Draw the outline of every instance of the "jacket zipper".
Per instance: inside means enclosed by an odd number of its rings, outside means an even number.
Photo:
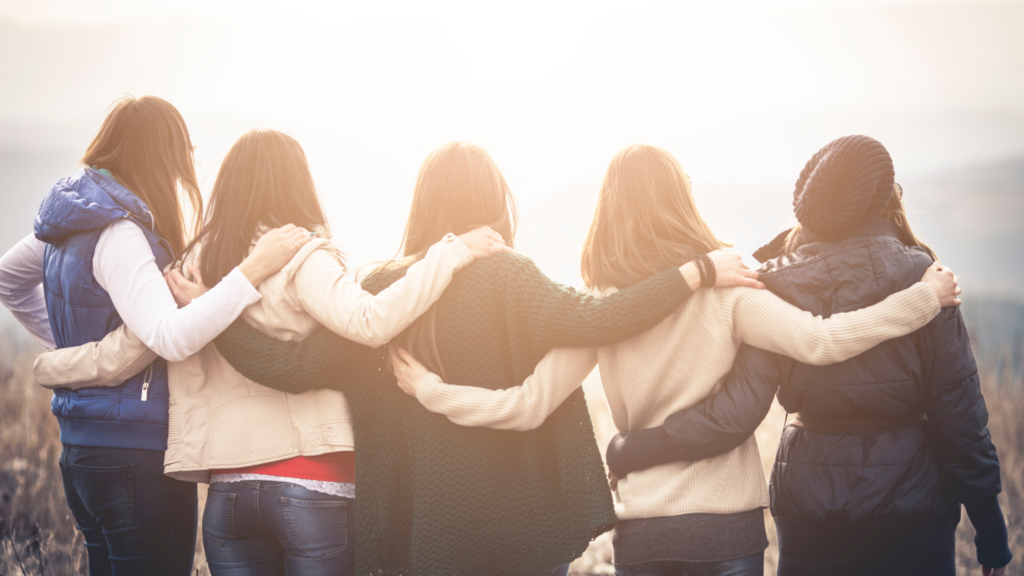
[[[148,390],[150,385],[149,381],[152,375],[152,364],[150,364],[148,368],[144,377],[144,383],[142,388],[141,401],[146,402],[148,398]]]

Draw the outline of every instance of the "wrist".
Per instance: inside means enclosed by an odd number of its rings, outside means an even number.
[[[268,270],[266,266],[257,261],[255,261],[251,258],[247,258],[237,266],[239,270],[246,278],[254,288],[259,286],[263,281],[271,275],[272,271]]]
[[[701,279],[700,272],[694,263],[695,262],[689,262],[679,268],[680,271],[684,279],[692,290],[695,291],[701,287]]]

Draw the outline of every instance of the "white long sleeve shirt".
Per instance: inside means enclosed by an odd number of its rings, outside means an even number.
[[[93,258],[93,272],[98,285],[108,292],[115,307],[124,322],[149,348],[168,361],[181,361],[199,351],[232,323],[246,307],[260,300],[261,296],[237,267],[208,292],[183,308],[179,309],[163,277],[145,235],[137,225],[127,220],[119,220],[106,227],[100,235]],[[0,300],[44,347],[53,348],[55,344],[50,328],[42,287],[44,243],[29,235],[0,258]]]

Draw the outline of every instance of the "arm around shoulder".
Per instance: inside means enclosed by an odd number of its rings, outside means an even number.
[[[549,351],[522,385],[502,390],[491,390],[473,386],[445,384],[437,375],[429,373],[422,379],[416,391],[416,397],[429,411],[444,415],[455,424],[466,426],[483,426],[497,429],[523,431],[534,429],[542,425],[550,414],[576,389],[580,386],[597,364],[597,350],[585,348],[562,348]]]
[[[741,341],[759,348],[791,357],[801,362],[814,365],[827,365],[854,357],[887,340],[906,335],[926,325],[941,309],[940,302],[933,289],[920,281],[907,289],[889,296],[880,303],[855,311],[836,314],[827,319],[815,316],[788,303],[770,292],[737,288],[732,298],[720,299],[726,304],[724,314],[732,316],[733,325]]]

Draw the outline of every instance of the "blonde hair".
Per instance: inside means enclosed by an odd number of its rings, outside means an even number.
[[[692,195],[690,180],[676,159],[665,150],[647,145],[633,145],[621,151],[613,158],[602,183],[596,211],[583,248],[581,270],[583,279],[588,286],[599,289],[628,287],[669,268],[681,265],[697,254],[707,253],[730,245],[716,237],[699,213]]]
[[[925,250],[934,260],[938,260],[936,253],[915,234],[911,227],[904,203],[902,199],[903,193],[902,188],[898,183],[894,183],[894,192],[886,205],[878,215],[895,224],[898,230],[898,238],[905,246],[919,247]],[[803,231],[802,225],[797,224],[790,232],[787,237],[784,249],[784,254],[791,254],[797,250],[801,244],[800,237]]]
[[[489,154],[479,146],[463,142],[453,142],[442,146],[430,153],[422,165],[417,178],[412,204],[403,240],[404,259],[397,264],[410,264],[421,259],[429,248],[449,233],[460,235],[482,226],[488,226],[500,234],[509,247],[513,248],[518,216],[517,203],[501,172]],[[409,351],[434,373],[446,376],[436,340],[436,304],[431,307],[392,342],[392,347],[401,347]]]
[[[173,105],[159,97],[147,96],[139,98],[128,96],[114,102],[98,133],[94,137],[81,161],[84,165],[108,170],[118,182],[142,200],[152,212],[156,232],[166,240],[177,257],[181,255],[189,237],[195,235],[200,229],[203,203],[195,173],[193,148],[187,127],[182,117]],[[192,225],[186,223],[179,196],[179,186],[192,206]]]

